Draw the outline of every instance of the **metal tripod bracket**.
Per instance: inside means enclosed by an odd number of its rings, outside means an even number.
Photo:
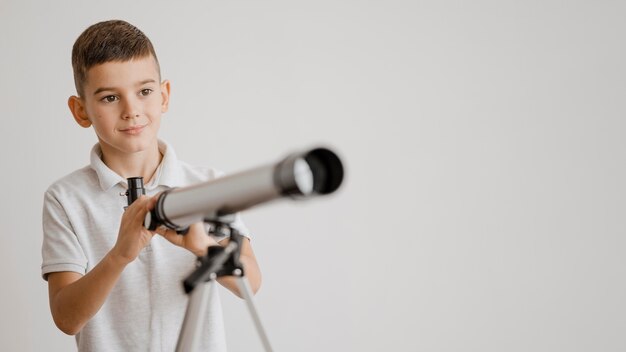
[[[197,269],[184,280],[183,285],[186,293],[190,296],[181,331],[176,348],[176,352],[196,352],[198,347],[203,328],[204,316],[208,307],[209,299],[218,277],[229,276],[235,276],[238,287],[243,298],[246,302],[249,311],[265,350],[271,352],[272,350],[269,340],[261,322],[260,317],[254,303],[252,292],[248,281],[244,274],[243,266],[239,260],[242,246],[243,236],[227,222],[217,221],[206,221],[211,227],[211,232],[217,235],[230,237],[229,243],[225,247],[219,246],[209,246],[206,256],[199,258]]]

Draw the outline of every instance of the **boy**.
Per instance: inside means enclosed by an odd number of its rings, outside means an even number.
[[[127,198],[119,195],[127,189],[126,177],[144,177],[146,193],[152,196],[170,187],[179,187],[212,179],[217,176],[212,169],[191,166],[177,159],[171,146],[157,138],[161,115],[168,110],[170,85],[167,80],[161,81],[159,64],[152,43],[140,30],[127,22],[114,20],[97,23],[86,29],[75,42],[72,52],[72,62],[77,95],[69,98],[68,104],[76,123],[85,128],[93,127],[98,139],[91,152],[91,163],[54,183],[45,193],[43,215],[42,275],[48,282],[51,312],[56,325],[65,333],[76,336],[79,351],[174,351],[188,301],[180,283],[193,270],[196,257],[204,255],[210,245],[224,245],[227,239],[215,239],[207,235],[202,224],[194,224],[184,237],[164,228],[157,229],[158,236],[141,225],[146,213],[153,208],[156,197],[142,196],[124,211]],[[212,295],[202,335],[203,350],[218,351],[226,350],[219,296]],[[248,240],[244,240],[240,258],[253,291],[257,291],[260,285],[260,271]],[[239,295],[235,281],[231,276],[218,280],[222,285]],[[235,225],[242,233],[247,234],[245,227],[238,218]]]

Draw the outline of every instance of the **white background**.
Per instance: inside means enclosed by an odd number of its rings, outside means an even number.
[[[233,172],[274,161],[295,150],[323,144],[336,150],[346,163],[346,182],[335,195],[302,203],[282,201],[245,212],[243,217],[256,236],[253,243],[265,277],[256,301],[276,351],[626,351],[626,267],[624,106],[626,99],[625,2],[615,1],[198,1],[194,2],[116,1],[0,1],[0,104],[2,180],[0,254],[0,349],[7,351],[65,351],[74,349],[74,340],[56,329],[49,313],[46,283],[40,278],[41,214],[43,191],[55,180],[88,163],[89,150],[96,140],[94,133],[75,124],[65,103],[74,90],[70,60],[71,44],[87,26],[101,20],[120,18],[137,25],[154,41],[165,78],[172,81],[171,111],[164,116],[161,136],[174,145],[180,159]],[[262,349],[243,302],[222,292],[229,344],[232,351],[258,351]]]

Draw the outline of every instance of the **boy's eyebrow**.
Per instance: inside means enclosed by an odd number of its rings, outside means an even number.
[[[94,91],[93,95],[96,95],[104,91],[114,91],[115,89],[116,88],[108,87],[100,87]],[[152,79],[147,79],[145,80],[141,81],[136,85],[140,86],[149,83],[156,83],[156,80]]]

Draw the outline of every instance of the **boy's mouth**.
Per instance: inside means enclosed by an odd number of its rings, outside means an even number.
[[[144,129],[146,125],[135,125],[137,126],[132,126],[124,129],[120,129],[121,132],[128,134],[135,135],[141,133],[143,129]]]

